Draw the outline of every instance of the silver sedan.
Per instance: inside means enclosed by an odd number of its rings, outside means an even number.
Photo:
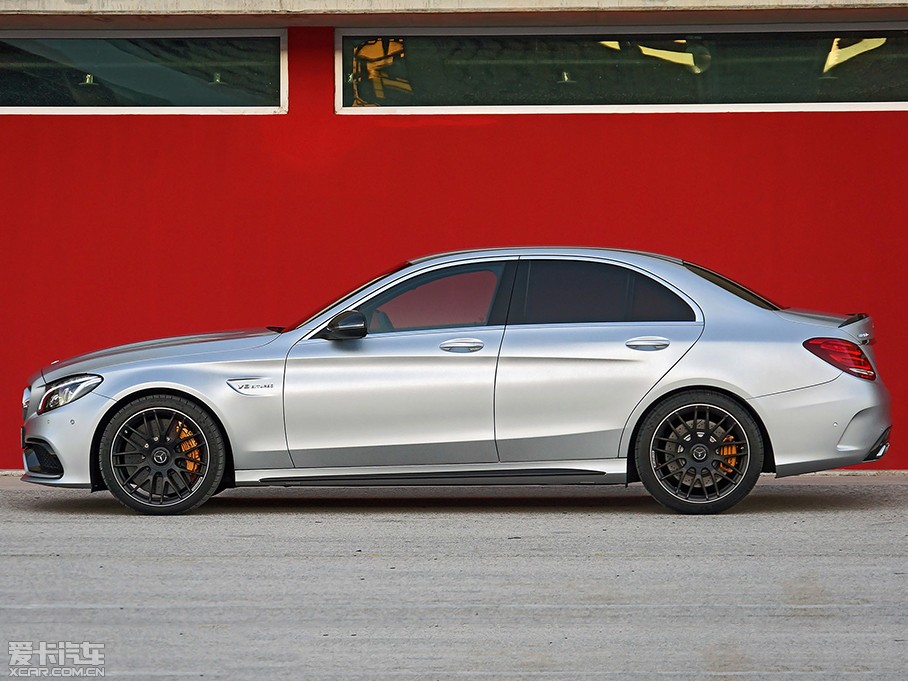
[[[52,364],[33,376],[24,392],[22,442],[27,482],[110,491],[123,504],[142,513],[171,514],[189,511],[227,487],[266,485],[381,485],[626,483],[640,481],[658,502],[681,513],[714,513],[728,509],[748,495],[762,471],[785,476],[876,460],[887,451],[891,423],[889,396],[877,373],[871,319],[865,314],[833,315],[782,308],[716,273],[678,259],[636,252],[596,249],[533,248],[459,252],[415,260],[366,285],[295,326],[165,339],[113,348]]]

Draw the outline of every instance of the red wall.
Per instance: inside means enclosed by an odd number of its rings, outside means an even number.
[[[20,395],[28,375],[50,361],[105,346],[159,336],[291,322],[367,277],[405,259],[437,251],[499,245],[564,244],[598,245],[650,250],[683,257],[725,273],[786,304],[841,312],[870,311],[877,322],[880,369],[894,397],[896,433],[906,424],[908,379],[896,356],[898,339],[908,337],[908,317],[903,312],[905,254],[907,112],[637,115],[339,116],[333,113],[333,37],[330,29],[295,29],[290,32],[290,114],[279,116],[5,116],[0,119],[2,252],[0,315],[0,468],[19,468]],[[908,454],[897,443],[878,468],[907,468]]]

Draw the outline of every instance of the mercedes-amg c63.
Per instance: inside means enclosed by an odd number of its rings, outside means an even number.
[[[23,396],[24,481],[110,491],[122,504],[147,514],[174,514],[194,509],[220,490],[233,486],[642,483],[657,501],[681,513],[714,513],[730,508],[748,494],[763,471],[785,476],[876,460],[887,450],[891,422],[888,393],[878,375],[871,318],[865,314],[827,314],[783,308],[714,272],[675,258],[635,252],[597,249],[525,248],[452,253],[415,260],[366,285],[295,326],[164,339],[108,349],[49,365],[31,378]]]

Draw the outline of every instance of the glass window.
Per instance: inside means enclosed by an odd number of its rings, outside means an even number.
[[[359,307],[365,316],[370,333],[441,328],[481,326],[489,324],[496,296],[504,269],[504,263],[490,263],[481,265],[457,266],[415,277],[372,299]]]
[[[908,102],[908,31],[864,33],[716,33],[660,35],[572,34],[550,35],[396,35],[342,36],[343,107],[414,107],[584,105],[670,105],[756,103]]]
[[[508,323],[531,324],[617,322],[658,322],[691,321],[695,319],[693,310],[676,294],[652,279],[629,269],[612,265],[582,261],[539,260],[522,263],[522,270],[515,285],[515,297]]]
[[[224,35],[219,37],[156,37],[152,34],[141,37],[106,38],[18,38],[5,34],[0,39],[0,107],[279,107],[281,103],[281,36]]]
[[[684,266],[692,272],[738,297],[764,309],[771,310],[777,310],[782,309],[774,303],[741,285],[725,277],[700,266],[685,262]]]
[[[629,271],[629,284],[632,290],[629,303],[628,321],[640,322],[657,321],[694,321],[695,316],[690,306],[677,295],[661,284],[648,277],[635,272]]]

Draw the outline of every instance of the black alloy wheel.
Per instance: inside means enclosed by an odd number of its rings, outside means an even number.
[[[669,398],[655,408],[646,418],[640,429],[636,445],[636,463],[639,476],[650,494],[663,505],[678,512],[690,514],[718,513],[735,505],[747,495],[756,483],[763,466],[764,448],[760,430],[752,416],[733,399],[723,394],[709,391],[689,391]]]
[[[218,487],[224,472],[226,457],[224,438],[211,416],[192,401],[169,395],[153,395],[140,398],[121,408],[109,422],[101,438],[98,455],[103,478],[109,490],[124,505],[146,514],[179,514],[195,508],[206,501]]]

